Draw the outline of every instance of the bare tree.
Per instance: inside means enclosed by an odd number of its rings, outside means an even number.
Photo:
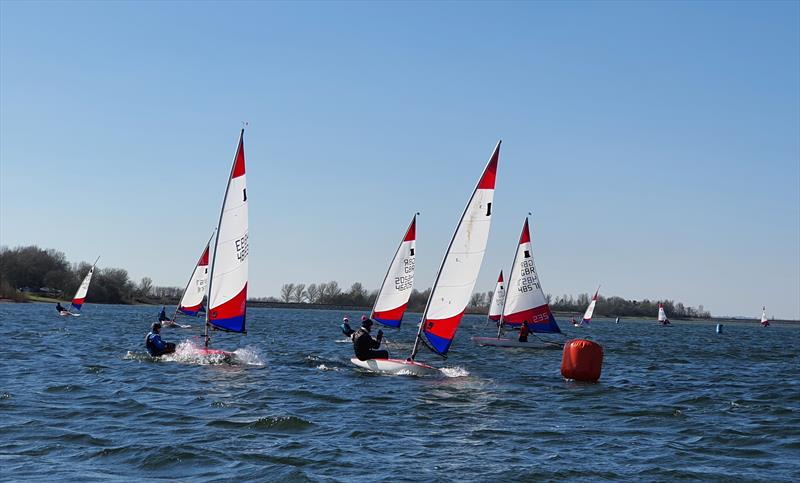
[[[294,290],[294,286],[293,282],[288,284],[284,284],[281,288],[281,300],[286,303],[291,302]]]
[[[301,283],[296,285],[294,289],[293,298],[296,303],[302,303],[306,301],[308,295],[305,289],[306,285]]]
[[[150,295],[153,289],[153,282],[151,278],[147,277],[143,277],[140,283],[137,288],[137,292],[139,296],[146,297]]]
[[[318,302],[320,295],[320,291],[316,284],[312,283],[308,287],[306,291],[308,301],[311,303],[315,303]]]

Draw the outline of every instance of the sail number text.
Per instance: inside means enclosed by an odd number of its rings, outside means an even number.
[[[414,277],[415,259],[414,257],[410,257],[403,260],[403,268],[405,275],[399,277],[395,277],[395,286],[396,290],[400,291],[404,291],[412,288],[413,284]]]
[[[541,289],[540,283],[537,276],[534,265],[531,259],[521,261],[521,271],[520,273],[521,277],[518,283],[518,291],[523,293]]]
[[[246,233],[243,237],[235,241],[236,251],[236,256],[239,261],[242,262],[247,258],[249,250],[248,239],[248,234]]]

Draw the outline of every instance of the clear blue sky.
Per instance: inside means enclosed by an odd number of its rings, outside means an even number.
[[[126,268],[134,280],[148,275],[159,285],[183,285],[216,221],[241,121],[251,122],[246,135],[250,229],[251,296],[277,295],[282,283],[337,280],[345,288],[356,280],[376,289],[412,214],[419,210],[417,288],[429,287],[469,194],[497,139],[504,139],[498,175],[494,224],[477,289],[490,290],[500,268],[508,270],[524,215],[531,210],[535,258],[545,292],[556,294],[591,292],[601,282],[605,294],[703,304],[715,314],[758,316],[763,303],[771,316],[800,318],[800,9],[798,2],[455,3],[67,2],[1,2],[0,7],[0,244],[11,246],[33,244],[63,250],[71,261],[101,259],[100,265]]]

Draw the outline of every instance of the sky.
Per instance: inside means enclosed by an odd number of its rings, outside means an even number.
[[[530,210],[534,255],[544,291],[554,295],[588,293],[602,283],[601,293],[633,299],[669,299],[708,309],[715,315],[759,316],[763,304],[771,317],[800,319],[800,2],[24,2],[0,1],[0,245],[35,245],[62,250],[72,262],[100,259],[99,267],[125,267],[134,281],[149,276],[156,285],[183,286],[216,222],[242,121],[249,122],[245,135],[250,226],[250,296],[278,296],[281,284],[335,281],[346,288],[356,281],[376,290],[413,214],[418,211],[416,288],[424,289],[432,283],[458,219],[497,140],[502,139],[491,234],[476,291],[493,289],[499,269],[509,270],[524,218]]]

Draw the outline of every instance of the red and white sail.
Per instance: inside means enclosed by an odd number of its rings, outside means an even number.
[[[509,278],[501,325],[516,327],[520,326],[527,321],[532,332],[561,332],[552,313],[545,295],[541,287],[541,283],[534,264],[533,253],[528,221],[526,216]]]
[[[762,326],[768,326],[769,324],[768,318],[767,318],[765,306],[763,306],[762,309],[762,314],[761,318],[760,323]]]
[[[206,295],[206,290],[208,277],[210,238],[196,265],[191,275],[182,297],[177,307],[176,314],[179,312],[185,315],[193,316],[197,316],[199,312],[204,312],[203,301]]]
[[[503,306],[505,298],[505,285],[503,279],[503,273],[501,269],[497,282],[489,307],[488,318],[490,320],[496,322],[500,320],[502,313]]]
[[[396,252],[379,292],[371,314],[372,319],[384,325],[399,328],[414,285],[415,258],[416,230],[416,214],[415,214]]]
[[[75,294],[71,303],[71,307],[73,312],[79,312],[86,298],[96,264],[99,259],[99,256],[84,278],[81,284]]]
[[[599,286],[597,290],[592,298],[588,307],[587,308],[582,320],[582,324],[589,324],[591,321],[596,304],[598,296],[599,290]]]
[[[663,303],[659,303],[658,320],[658,322],[662,324],[662,325],[666,325],[670,323],[666,315],[663,305]]]
[[[243,138],[243,128],[229,178],[219,221],[210,274],[207,320],[210,325],[221,330],[246,333],[245,319],[248,278],[248,201],[246,188],[245,161]]]
[[[475,285],[483,260],[491,224],[493,199],[500,146],[498,142],[473,192],[457,226],[450,244],[440,267],[421,322],[420,330],[425,336],[430,347],[440,355],[446,354],[453,340]],[[419,333],[411,358],[415,357],[419,339]]]

